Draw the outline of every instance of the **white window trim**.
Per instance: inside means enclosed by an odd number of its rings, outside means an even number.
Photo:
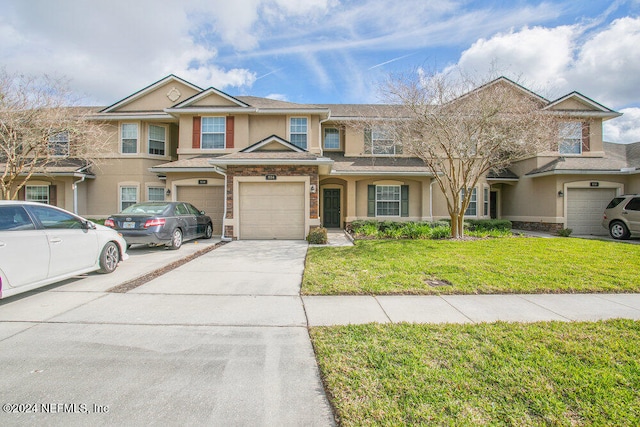
[[[226,149],[227,143],[226,138],[227,140],[227,116],[202,116],[201,120],[200,137],[200,149],[205,150],[222,150]],[[204,126],[203,121],[208,118],[219,118],[223,119],[224,123],[224,132],[204,132]],[[220,148],[211,147],[211,148],[203,146],[204,142],[203,136],[206,134],[208,135],[211,134],[215,135],[216,134],[223,133],[223,146]]]
[[[25,201],[31,201],[38,202],[46,204],[50,204],[50,190],[49,185],[26,185],[25,188]],[[46,201],[42,200],[38,200],[28,199],[27,196],[29,189],[30,188],[46,188]]]
[[[151,156],[159,157],[163,157],[167,156],[168,148],[168,126],[161,124],[149,123],[147,126],[147,153]],[[164,128],[165,137],[164,146],[164,154],[156,154],[150,153],[151,147],[151,134],[150,129],[152,125],[157,127]]]
[[[310,118],[306,116],[290,116],[288,122],[288,140],[294,145],[298,146],[292,142],[292,135],[302,135],[302,132],[292,132],[292,119],[306,119],[306,129],[304,133],[306,137],[306,142],[305,147],[298,147],[308,151],[310,143],[309,138]]]
[[[466,209],[464,215],[466,217],[478,218],[478,194],[477,187],[472,188],[472,199],[470,199],[469,204]],[[475,210],[475,214],[467,214],[466,212],[470,207],[472,202],[475,202]],[[461,197],[464,197],[464,189],[462,189],[461,192]],[[475,201],[473,199],[473,192],[475,192]],[[461,198],[460,203],[462,203],[462,199]]]
[[[571,138],[563,137],[563,135],[559,135],[558,148],[558,153],[565,156],[575,156],[582,155],[583,151],[582,133],[582,129],[583,123],[579,121],[572,120],[562,121],[560,126],[570,124],[575,124],[579,125],[580,132],[579,133],[578,138]],[[562,142],[567,140],[578,140],[578,145],[579,151],[574,153],[574,152],[566,153],[561,151]]]
[[[63,131],[55,134],[49,137],[49,143],[57,143],[56,141],[52,141],[52,137],[53,138],[58,135],[63,133],[67,135],[66,143],[65,148],[66,146],[66,153],[64,154],[52,154],[52,156],[58,158],[62,158],[69,157],[70,155],[70,136],[68,131]]]
[[[134,156],[139,154],[141,149],[140,144],[141,146],[140,140],[141,134],[140,136],[141,122],[119,122],[119,148],[118,150],[121,155],[128,156]],[[122,127],[126,124],[135,124],[137,128],[136,139],[136,151],[133,153],[127,153],[123,152],[123,136]]]
[[[486,218],[490,218],[491,214],[490,207],[490,203],[491,191],[490,186],[486,185],[483,185],[483,216]],[[486,215],[485,212],[485,208],[486,210]]]
[[[322,136],[323,140],[323,149],[326,150],[332,151],[334,150],[339,151],[341,147],[340,134],[340,129],[336,127],[330,126],[331,127],[327,127],[323,128],[323,132]],[[329,129],[337,131],[338,141],[338,146],[336,147],[332,147],[330,148],[326,146],[326,131]]]
[[[135,203],[139,203],[140,201],[140,184],[138,183],[120,183],[118,186],[118,212],[122,211],[123,209],[122,205],[123,201],[122,196],[122,189],[125,188],[135,188],[136,190],[136,199]]]
[[[151,201],[150,194],[150,190],[153,189],[162,189],[163,198],[162,201],[166,201],[166,190],[164,186],[162,185],[148,185],[146,188],[146,201]]]
[[[397,218],[401,217],[402,211],[402,192],[401,185],[375,185],[375,216],[378,217]],[[398,205],[398,215],[386,215],[378,214],[378,202],[391,202],[395,203],[397,200],[378,200],[378,187],[393,187],[397,188],[399,197],[397,201]]]
[[[385,132],[379,128],[373,127],[372,126],[371,130],[371,152],[372,156],[381,157],[389,157],[397,155],[397,146],[391,138],[385,139],[374,139],[374,133],[376,132],[385,134]],[[375,141],[391,141],[393,149],[393,153],[375,153],[375,147],[376,146]]]

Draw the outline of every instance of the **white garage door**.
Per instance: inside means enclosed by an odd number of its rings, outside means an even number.
[[[587,188],[583,189],[568,189],[567,200],[567,227],[572,229],[574,235],[607,235],[607,230],[601,226],[603,211],[612,198],[616,195],[615,189],[610,189]]]
[[[305,238],[305,210],[304,183],[293,182],[277,183],[240,183],[239,190],[240,194],[239,203],[239,239],[291,239],[296,240]]]
[[[177,186],[177,200],[190,203],[198,209],[203,211],[212,218],[213,226],[213,235],[221,235],[222,231],[222,222],[224,210],[224,186]]]

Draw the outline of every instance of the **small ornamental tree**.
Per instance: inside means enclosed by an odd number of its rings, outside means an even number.
[[[63,161],[70,159],[82,160],[89,166],[106,148],[106,142],[102,128],[98,122],[88,120],[89,115],[93,113],[93,109],[84,107],[75,107],[73,97],[62,81],[46,76],[35,76],[13,75],[0,70],[0,199],[8,200],[16,199],[20,190],[35,173],[46,174],[49,168]]]
[[[557,134],[552,116],[543,111],[546,100],[508,79],[501,77],[484,84],[454,73],[427,74],[420,69],[413,73],[391,76],[381,87],[386,103],[398,106],[394,109],[385,108],[385,119],[377,119],[376,126],[381,127],[395,142],[400,141],[405,153],[420,158],[429,170],[444,195],[451,221],[451,234],[455,239],[463,236],[464,214],[472,197],[472,190],[482,177],[493,171],[501,171],[515,162],[549,149]],[[395,117],[389,117],[388,111],[396,111]]]

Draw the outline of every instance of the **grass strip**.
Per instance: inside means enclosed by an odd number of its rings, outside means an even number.
[[[312,328],[310,332],[325,385],[341,426],[391,425],[445,425],[468,426],[503,425],[532,426],[640,426],[640,321],[613,320],[600,322],[544,322],[529,324],[500,323],[468,325],[444,325],[376,324]]]

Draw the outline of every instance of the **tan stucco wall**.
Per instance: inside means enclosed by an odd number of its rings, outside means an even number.
[[[159,111],[177,104],[198,93],[193,89],[179,82],[174,81],[170,81],[138,99],[123,106],[117,109],[118,112],[137,111]],[[172,101],[166,96],[172,88],[176,88],[181,94],[179,98],[175,101]]]
[[[147,200],[147,186],[164,187],[165,183],[158,179],[157,175],[148,171],[148,169],[164,162],[140,158],[121,158],[105,160],[93,170],[96,176],[95,180],[87,181],[86,187],[88,192],[86,212],[82,212],[94,216],[105,216],[119,211],[119,186],[138,186],[138,201]]]
[[[225,98],[216,94],[212,93],[204,98],[199,100],[191,105],[194,106],[228,106],[237,107],[238,103],[234,101]]]

